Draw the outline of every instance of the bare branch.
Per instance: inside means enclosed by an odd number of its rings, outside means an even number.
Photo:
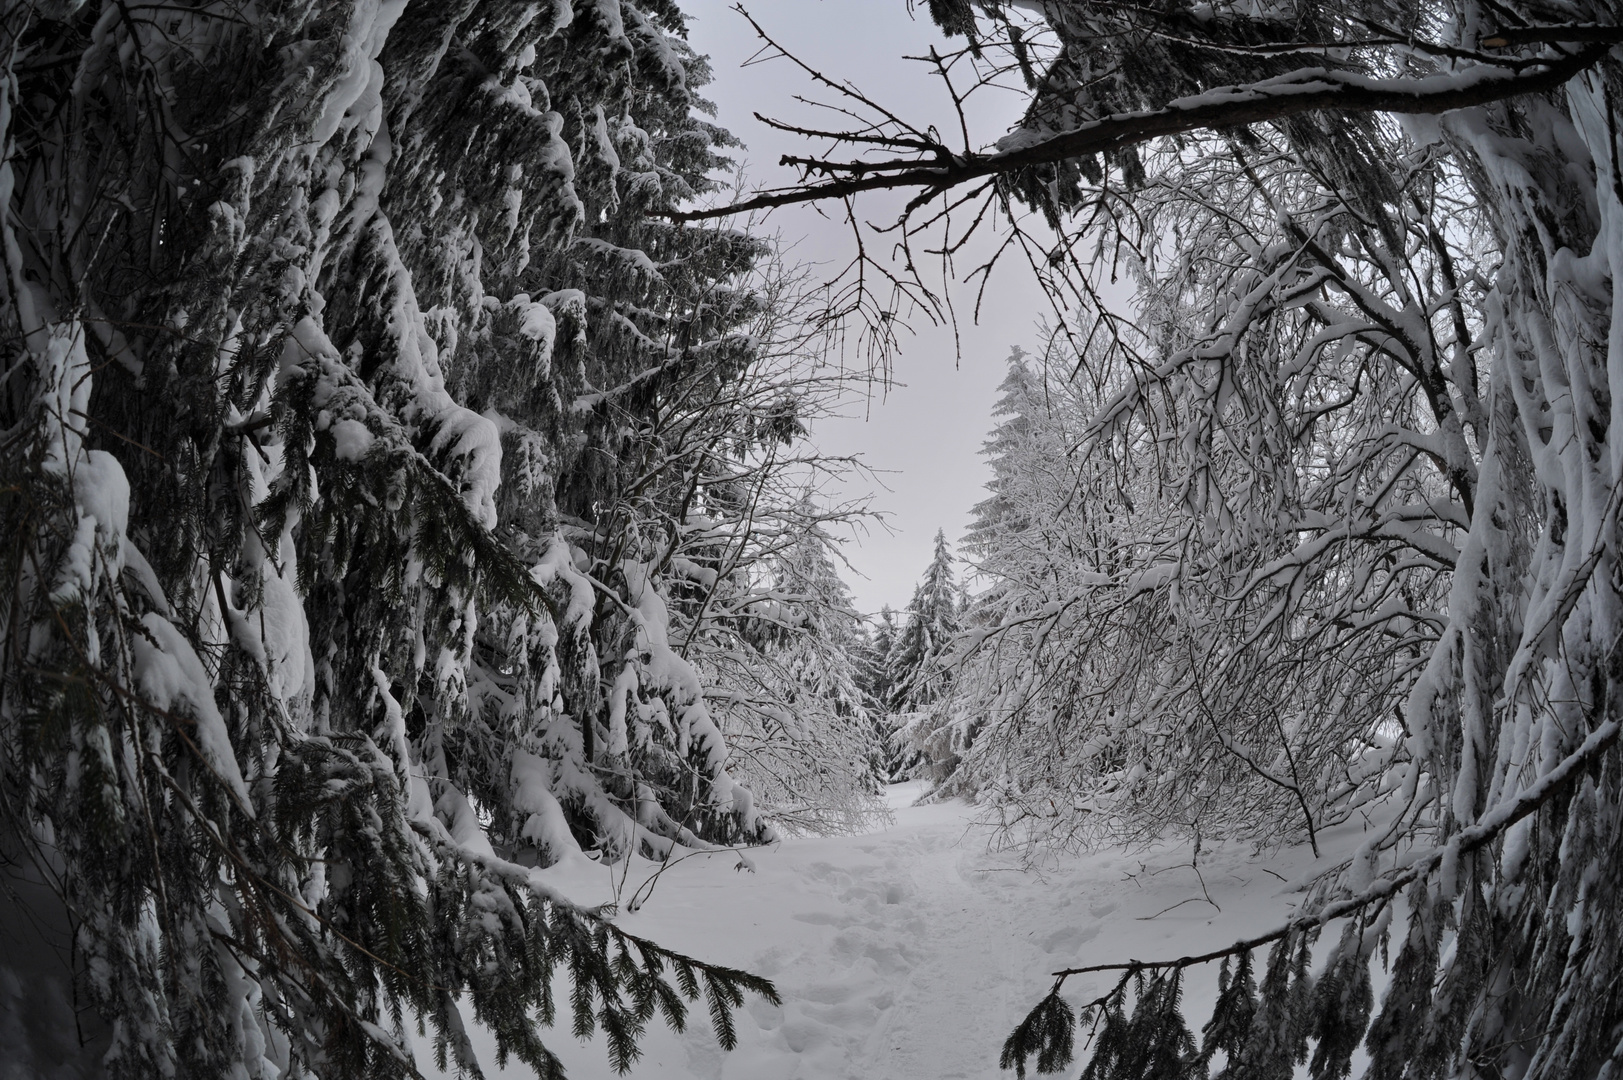
[[[718,207],[670,212],[672,221],[694,221],[829,199],[841,199],[872,190],[917,189],[916,203],[975,180],[1143,144],[1162,137],[1269,122],[1313,111],[1378,112],[1414,115],[1433,115],[1555,89],[1599,61],[1623,36],[1623,28],[1611,28],[1605,38],[1569,56],[1542,58],[1532,70],[1520,73],[1482,66],[1459,75],[1384,80],[1325,68],[1307,68],[1255,84],[1216,89],[1194,97],[1173,101],[1161,109],[1107,117],[1046,137],[1023,132],[1003,141],[1014,144],[989,154],[956,154],[937,140],[929,149],[936,163],[922,158],[839,162],[787,155],[779,162],[831,176],[829,180],[788,188],[768,189],[748,199]],[[840,133],[816,132],[832,139]]]

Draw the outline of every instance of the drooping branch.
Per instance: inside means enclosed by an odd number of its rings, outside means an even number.
[[[1459,831],[1446,843],[1415,857],[1399,871],[1379,878],[1358,893],[1299,916],[1266,933],[1211,952],[1162,961],[1128,961],[1055,970],[1056,987],[1071,975],[1105,971],[1137,972],[1179,970],[1248,952],[1296,933],[1320,927],[1392,898],[1406,885],[1431,873],[1444,863],[1487,846],[1513,824],[1534,813],[1616,744],[1622,727],[1617,720],[1608,720],[1592,731],[1580,746],[1513,800],[1508,801],[1475,824]]]
[[[1570,55],[1540,59],[1520,72],[1486,64],[1459,75],[1385,79],[1319,67],[1300,69],[1280,77],[1246,85],[1217,88],[1195,96],[1177,99],[1158,109],[1108,116],[1053,135],[1022,131],[1004,140],[1005,146],[991,153],[956,153],[941,142],[920,150],[919,156],[876,160],[835,161],[810,156],[784,155],[779,163],[827,178],[790,187],[768,189],[746,199],[716,207],[670,212],[675,221],[696,221],[883,190],[917,191],[910,205],[916,207],[936,195],[980,179],[1132,147],[1163,137],[1274,121],[1309,112],[1328,111],[1432,115],[1556,89],[1599,61],[1623,38],[1623,27],[1584,27],[1571,30],[1589,45]],[[1515,42],[1541,40],[1540,34],[1567,34],[1568,28],[1537,28],[1516,32]],[[1492,40],[1511,44],[1508,35]]]

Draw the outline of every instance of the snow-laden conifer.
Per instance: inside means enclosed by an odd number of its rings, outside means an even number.
[[[878,614],[859,626],[857,678],[873,722],[876,735],[882,747],[883,774],[888,777],[895,775],[892,768],[890,705],[892,685],[890,657],[898,632],[897,615],[887,602]]]
[[[886,678],[892,730],[890,771],[893,776],[920,776],[938,782],[952,771],[960,746],[954,744],[949,731],[938,730],[936,707],[946,696],[952,678],[946,662],[960,625],[962,593],[958,584],[954,557],[944,531],[939,528],[933,542],[932,558],[912,596],[886,652]]]
[[[740,231],[671,224],[659,212],[709,191],[729,137],[704,119],[705,64],[683,41],[681,12],[667,1],[128,5],[69,2],[11,4],[0,16],[0,323],[0,573],[0,846],[56,895],[27,913],[72,931],[72,971],[93,1058],[112,1076],[399,1076],[413,1073],[408,1032],[425,1020],[440,1059],[477,1076],[467,1024],[491,1029],[499,1052],[549,1077],[561,1071],[537,1030],[567,1016],[576,1034],[603,1032],[613,1068],[627,1069],[650,1020],[681,1028],[701,998],[724,1046],[745,991],[774,996],[769,983],[640,942],[552,889],[543,868],[567,856],[623,857],[769,839],[775,830],[733,774],[703,668],[683,650],[711,616],[683,591],[729,543],[752,550],[751,521],[793,519],[795,505],[756,481],[786,460],[833,381],[795,376],[807,342],[786,326],[763,243]],[[724,577],[724,605],[747,606],[762,578]]]

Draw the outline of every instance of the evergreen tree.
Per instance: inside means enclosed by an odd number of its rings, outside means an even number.
[[[859,648],[859,684],[867,702],[881,756],[880,773],[887,780],[895,778],[892,736],[893,726],[890,706],[892,691],[890,660],[898,632],[896,612],[886,603],[871,628],[864,623]]]
[[[799,512],[782,473],[830,381],[804,376],[809,349],[763,243],[741,231],[676,225],[664,213],[711,190],[730,138],[704,118],[705,63],[684,42],[682,14],[670,0],[128,5],[123,3],[15,3],[0,13],[0,324],[0,850],[55,892],[18,916],[72,929],[76,994],[103,1018],[87,1052],[112,1076],[397,1076],[412,1071],[406,1025],[426,1019],[439,1057],[477,1076],[464,1010],[494,1033],[498,1051],[549,1077],[562,1071],[536,1030],[557,1020],[558,968],[568,969],[574,1032],[604,1031],[613,1067],[628,1069],[650,1019],[679,1027],[701,997],[724,1047],[746,990],[774,997],[766,981],[670,953],[557,894],[540,868],[583,851],[605,859],[768,839],[776,833],[728,768],[729,753],[689,642],[759,589],[757,522],[788,531]]]
[[[1056,460],[1051,456],[1054,448],[1044,437],[1055,401],[1046,391],[1046,369],[1041,377],[1035,372],[1025,352],[1017,346],[1006,360],[1006,371],[992,415],[1001,418],[981,449],[994,473],[987,485],[989,497],[976,505],[964,541],[965,549],[980,557],[1013,537],[1025,538],[1033,526],[1041,524],[1032,518],[1037,509],[1025,494],[1045,476],[1052,476]]]
[[[890,657],[898,635],[898,625],[896,613],[888,604],[884,604],[871,629],[865,630],[862,670],[863,689],[881,708],[890,700],[891,692],[890,671]]]
[[[917,775],[941,782],[956,764],[958,750],[949,733],[941,732],[933,719],[935,707],[946,695],[952,682],[946,661],[960,627],[960,593],[954,570],[954,560],[943,529],[937,529],[931,561],[913,594],[887,656],[888,702],[893,724],[891,769],[894,776]]]

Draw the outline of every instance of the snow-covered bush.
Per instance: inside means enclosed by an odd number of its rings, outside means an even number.
[[[715,685],[708,692],[731,753],[730,770],[750,788],[776,825],[795,833],[824,834],[865,829],[886,817],[878,798],[884,784],[883,749],[868,700],[857,684],[860,622],[832,557],[833,544],[823,521],[830,515],[808,497],[779,528],[757,530],[764,549],[754,571],[762,576],[758,587],[727,596],[705,627],[694,654],[701,669],[715,674]]]

